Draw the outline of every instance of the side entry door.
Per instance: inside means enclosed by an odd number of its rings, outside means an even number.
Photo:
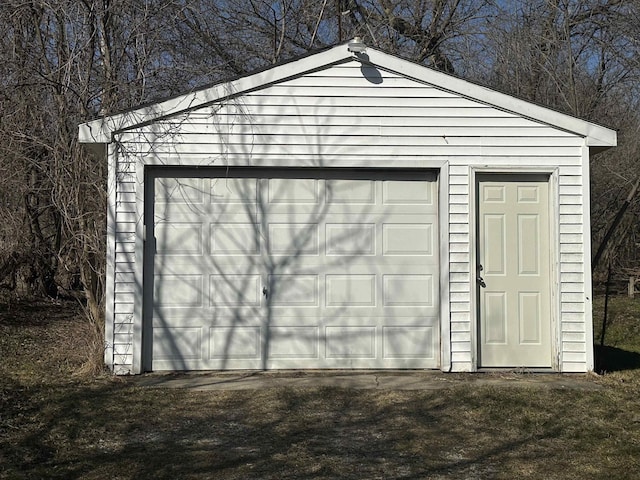
[[[477,278],[479,305],[479,368],[552,367],[551,314],[551,270],[550,263],[551,257],[549,191],[549,181],[547,176],[533,175],[486,175],[478,176],[477,192],[478,266]]]

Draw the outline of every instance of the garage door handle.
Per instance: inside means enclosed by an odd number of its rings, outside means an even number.
[[[268,289],[265,287],[263,287],[262,292],[263,296],[266,298],[268,298]]]

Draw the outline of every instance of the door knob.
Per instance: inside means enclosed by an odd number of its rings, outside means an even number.
[[[265,287],[263,287],[262,292],[263,296],[266,298],[268,298],[268,289]]]
[[[483,278],[480,273],[483,271],[483,267],[480,263],[477,268],[477,282],[481,288],[486,288],[486,284]]]

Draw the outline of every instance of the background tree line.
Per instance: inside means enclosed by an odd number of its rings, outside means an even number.
[[[596,246],[638,174],[640,75],[640,0],[117,0],[3,0],[0,4],[0,246],[0,288],[6,292],[50,296],[81,294],[94,321],[102,318],[105,253],[106,166],[88,155],[77,143],[77,123],[229,78],[361,35],[369,45],[549,107],[618,129],[620,147],[596,157],[592,164],[593,242]],[[618,270],[638,267],[638,202],[633,203],[608,254]]]

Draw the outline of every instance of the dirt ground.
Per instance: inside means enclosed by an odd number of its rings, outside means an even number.
[[[73,303],[29,302],[0,307],[0,478],[120,479],[147,478],[279,479],[392,478],[402,479],[573,478],[631,478],[640,468],[640,363],[631,346],[619,344],[610,347],[627,355],[627,365],[601,376],[591,375],[584,380],[600,388],[588,389],[541,388],[524,383],[518,388],[486,383],[457,383],[435,390],[364,390],[322,385],[285,386],[256,390],[197,391],[180,388],[147,387],[105,374],[97,375],[89,368],[94,330]]]

